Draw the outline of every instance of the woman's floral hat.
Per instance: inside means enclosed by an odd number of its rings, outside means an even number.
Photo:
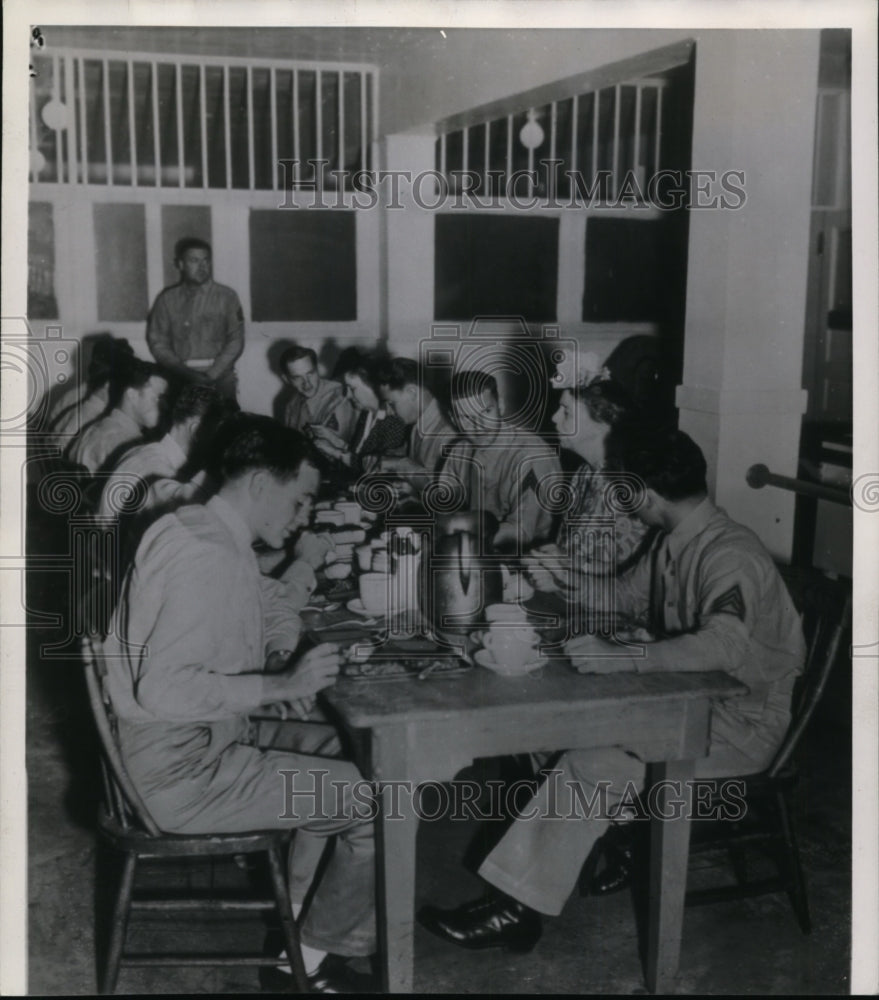
[[[561,347],[556,360],[556,372],[550,379],[551,386],[556,389],[568,389],[587,386],[598,381],[607,381],[612,377],[608,368],[602,364],[597,354],[590,352],[582,353],[575,350],[567,350]]]

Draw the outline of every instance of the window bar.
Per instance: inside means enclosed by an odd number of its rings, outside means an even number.
[[[637,182],[639,182],[640,135],[642,103],[642,88],[636,84],[635,105],[634,138],[633,163],[634,176]],[[645,182],[646,180],[646,168],[645,170]]]
[[[60,89],[59,82],[60,66],[59,55],[53,55],[52,101],[60,103]],[[56,156],[56,174],[59,183],[63,181],[63,167],[61,134],[60,130],[56,130],[55,154]]]
[[[469,127],[465,125],[462,131],[462,177],[461,182],[463,186],[466,182],[464,180],[464,175],[468,169],[469,153]]]
[[[374,74],[370,74],[372,97],[372,119],[370,123],[370,134],[371,142],[377,139],[379,132],[379,81],[378,76]]]
[[[612,172],[613,197],[615,198],[619,187],[618,179],[619,159],[620,131],[621,97],[621,85],[616,85],[614,89],[615,100],[614,103],[614,128],[613,139]]]
[[[103,59],[103,65],[102,88],[103,94],[105,146],[107,173],[107,184],[112,186],[113,182],[112,133],[110,114],[109,60]]]
[[[79,83],[80,126],[82,177],[82,183],[88,183],[89,177],[88,145],[87,136],[87,115],[86,84],[83,58],[77,59]]]
[[[271,168],[272,190],[277,190],[278,150],[277,121],[276,80],[276,72],[274,67],[270,67],[270,114],[271,136]]]
[[[552,102],[550,108],[550,160],[554,160],[556,156],[557,134],[557,106],[556,102]]]
[[[337,92],[338,100],[338,168],[340,172],[344,170],[345,166],[344,143],[344,74],[342,70],[338,74],[338,88]],[[340,187],[344,187],[344,179],[340,176],[338,180]]]
[[[361,72],[361,84],[360,88],[361,104],[361,167],[365,172],[367,169],[368,130],[367,115],[366,84],[366,73]]]
[[[207,135],[206,77],[206,67],[202,63],[199,68],[199,92],[201,147],[202,153],[202,187],[206,189],[209,185],[209,173]]]
[[[128,112],[129,126],[129,140],[131,171],[131,186],[137,186],[137,154],[135,120],[134,79],[133,61],[129,59],[127,63]]]
[[[293,153],[295,162],[294,179],[298,181],[301,175],[301,166],[299,162],[300,154],[300,134],[299,111],[299,90],[298,69],[293,69],[293,92],[292,101],[293,135],[294,149]]]
[[[158,82],[158,63],[154,61],[150,63],[151,71],[153,127],[155,184],[156,188],[160,185],[161,165],[161,149],[159,123]]]
[[[64,80],[65,102],[69,107],[70,113],[68,118],[69,124],[66,137],[68,158],[68,181],[72,183],[78,180],[78,175],[76,157],[76,121],[74,111],[74,97],[72,56],[65,56],[64,61]]]
[[[440,172],[445,179],[446,175],[446,166],[447,162],[446,153],[446,147],[447,137],[444,132],[440,137]]]
[[[486,122],[484,126],[485,133],[484,140],[484,176],[483,181],[486,193],[489,197],[492,195],[489,175],[490,167],[490,122]]]
[[[592,159],[592,183],[596,185],[598,178],[598,160],[599,138],[599,117],[600,91],[596,89],[594,92],[594,101]]]
[[[224,64],[223,69],[224,99],[225,156],[226,188],[231,190],[232,184],[231,153],[230,97],[229,80],[230,67]]]
[[[252,66],[248,65],[246,69],[246,77],[248,128],[248,166],[249,190],[254,190],[255,186],[254,138],[253,115],[253,93]]]
[[[507,120],[506,178],[508,185],[512,172],[512,150],[513,116],[508,114]]]
[[[31,79],[30,84],[30,105],[29,110],[30,142],[29,149],[32,154],[36,154],[39,150],[39,127],[36,104],[37,103],[36,90],[36,84],[35,80]],[[33,168],[32,164],[33,160],[32,156],[29,163],[30,182],[34,182],[39,180],[39,175]]]
[[[533,170],[534,168],[534,149],[529,146],[527,151],[528,155],[528,184],[529,196],[533,196],[534,192]],[[536,121],[535,113],[533,107],[526,113],[526,120],[532,119]]]
[[[655,158],[654,169],[658,172],[661,167],[660,161],[661,139],[662,115],[662,102],[663,88],[657,87],[657,94],[656,128],[655,143]]]
[[[321,70],[317,69],[315,73],[315,92],[316,152],[316,161],[322,160],[322,119]],[[315,180],[318,185],[322,184],[323,175],[322,168],[316,164],[315,176]],[[319,168],[321,171],[320,177],[316,176]]]
[[[184,188],[185,164],[183,118],[182,68],[179,61],[175,65],[176,115],[178,154],[178,187]]]
[[[578,153],[577,142],[578,136],[577,132],[578,122],[578,108],[579,100],[578,95],[575,94],[572,99],[571,147],[570,168],[572,173],[576,173],[577,167]]]

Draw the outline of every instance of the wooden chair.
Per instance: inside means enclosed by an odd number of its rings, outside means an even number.
[[[797,750],[823,694],[851,619],[851,585],[835,581],[816,573],[781,572],[801,614],[808,649],[804,670],[794,691],[791,722],[783,742],[769,768],[760,773],[723,780],[738,783],[745,808],[741,821],[693,819],[690,857],[725,848],[736,882],[688,891],[685,900],[687,907],[778,892],[787,892],[803,933],[810,933],[811,925],[805,880],[799,853],[791,798],[798,782]],[[598,842],[578,878],[581,896],[596,892],[597,872],[604,859],[613,865],[613,851],[626,850],[636,883],[641,880],[647,853],[647,824],[631,823],[614,825],[604,839]],[[768,877],[748,878],[748,855],[756,850],[773,860],[776,873]],[[723,806],[722,800],[702,804],[708,815],[712,805]],[[626,879],[619,880],[620,889],[630,884]]]
[[[763,772],[738,778],[744,791],[745,812],[741,821],[694,821],[690,856],[711,850],[726,849],[735,877],[734,884],[691,890],[686,894],[686,905],[692,906],[777,892],[787,892],[803,934],[810,933],[811,925],[805,880],[796,836],[792,800],[799,774],[795,757],[797,749],[821,699],[850,620],[851,608],[851,586],[821,577],[791,588],[801,610],[808,651],[805,667],[794,694],[791,722],[786,736],[771,765]],[[747,862],[748,852],[758,849],[774,861],[776,873],[768,877],[749,879]]]
[[[119,751],[116,720],[106,687],[107,670],[100,645],[92,636],[83,639],[83,654],[89,697],[101,745],[105,799],[99,817],[99,832],[105,841],[124,856],[123,872],[112,915],[112,925],[106,960],[98,979],[101,993],[114,993],[121,966],[274,966],[279,958],[254,954],[129,953],[124,950],[131,911],[193,913],[201,910],[219,914],[276,910],[281,922],[284,943],[293,969],[293,982],[297,991],[308,992],[308,984],[301,956],[298,931],[292,912],[281,852],[289,844],[290,832],[275,830],[207,835],[182,835],[161,832],[151,817],[127,773]],[[155,898],[153,893],[147,898],[134,895],[137,865],[141,860],[178,862],[182,859],[199,861],[263,854],[267,857],[273,897],[249,899],[201,896]]]

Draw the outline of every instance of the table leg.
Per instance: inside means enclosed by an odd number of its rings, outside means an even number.
[[[692,759],[652,765],[649,772],[649,788],[657,786],[648,799],[653,810],[651,828],[647,963],[646,976],[648,989],[654,993],[670,993],[678,970],[689,853],[690,819],[694,765]],[[662,816],[675,816],[680,818],[664,820]]]

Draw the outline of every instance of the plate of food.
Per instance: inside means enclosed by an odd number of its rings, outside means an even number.
[[[343,677],[350,680],[367,681],[413,679],[417,680],[436,679],[461,675],[473,669],[471,664],[457,657],[447,656],[388,657],[378,654],[366,660],[354,660],[343,664],[341,671]]]

